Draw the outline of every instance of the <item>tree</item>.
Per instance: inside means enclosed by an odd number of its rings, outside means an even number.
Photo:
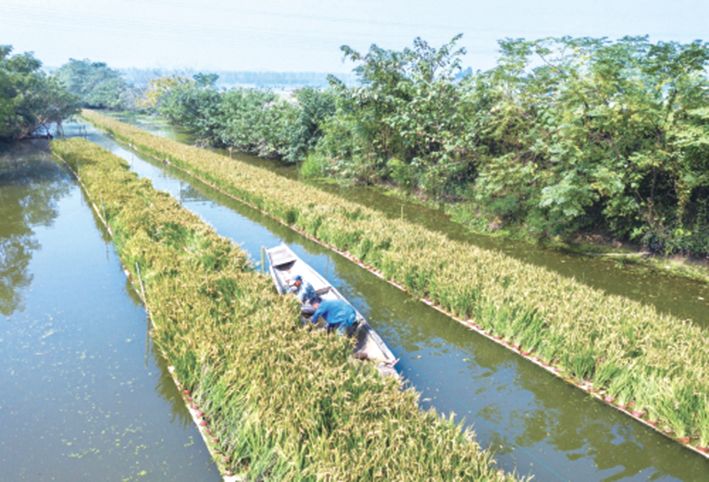
[[[56,78],[48,76],[40,70],[42,63],[29,53],[11,55],[12,50],[11,46],[0,46],[0,139],[20,139],[33,135],[39,128],[43,128],[45,134],[49,134],[51,124],[56,124],[60,128],[62,120],[78,111],[77,99],[66,91]]]
[[[336,163],[353,165],[353,174],[364,180],[388,179],[411,188],[420,188],[438,197],[452,193],[450,188],[460,183],[461,178],[470,175],[473,165],[463,121],[463,92],[457,80],[461,73],[461,59],[466,50],[457,46],[460,34],[439,48],[434,48],[420,38],[415,39],[412,47],[400,51],[386,50],[373,44],[365,55],[347,46],[342,47],[345,57],[358,64],[354,70],[360,80],[361,86],[350,88],[336,82],[334,86],[339,96],[337,112],[325,128],[325,137],[322,143],[323,154],[334,159]]]
[[[709,253],[709,84],[707,79],[708,43],[649,42],[646,37],[627,37],[615,41],[593,38],[502,39],[498,64],[486,72],[460,69],[464,49],[459,47],[460,35],[437,49],[419,38],[403,50],[386,50],[373,44],[365,54],[343,45],[344,56],[354,63],[359,85],[349,86],[333,77],[327,90],[303,89],[291,96],[253,89],[217,90],[215,75],[198,74],[191,80],[155,85],[159,108],[169,120],[195,133],[203,142],[230,147],[291,162],[305,161],[302,169],[315,176],[330,175],[360,182],[393,184],[437,200],[467,202],[455,210],[483,225],[519,227],[535,238],[572,238],[587,231],[634,242],[659,252]]]
[[[226,145],[232,146],[242,151],[251,152],[264,157],[281,158],[287,154],[296,135],[298,110],[296,106],[270,91],[238,88],[230,90],[223,94],[221,111],[222,127],[220,134],[220,140]]]
[[[159,112],[171,122],[177,124],[196,135],[201,143],[210,144],[220,144],[221,117],[220,119],[221,99],[220,94],[215,88],[216,76],[210,79],[198,74],[192,79],[178,79],[160,95],[158,103]]]
[[[160,111],[161,107],[161,102],[170,91],[182,84],[186,84],[191,81],[187,78],[176,76],[170,76],[168,77],[160,77],[155,79],[151,79],[141,98],[136,104],[138,108],[150,111]]]
[[[80,99],[83,107],[102,109],[120,110],[130,106],[133,95],[130,87],[118,71],[111,69],[103,62],[93,62],[87,59],[81,60],[71,59],[56,71],[56,75],[68,90]]]
[[[706,70],[709,53],[706,42],[683,44],[672,42],[649,43],[646,37],[627,37],[617,41],[583,38],[544,39],[536,41],[506,40],[501,43],[502,57],[497,67],[477,78],[474,96],[477,105],[471,125],[475,130],[481,160],[475,188],[476,199],[494,214],[525,223],[535,234],[568,236],[581,230],[605,229],[618,238],[637,240],[650,249],[668,252],[705,250],[707,221],[697,217],[701,210],[706,214],[707,162],[706,142],[709,137],[703,110],[709,100]]]
[[[303,160],[309,152],[314,149],[323,134],[323,124],[335,113],[336,105],[336,100],[334,91],[330,89],[325,90],[307,87],[298,90],[295,94],[295,99],[297,103],[297,118],[294,122],[293,131],[290,142],[284,157],[287,161],[294,162]]]
[[[308,151],[314,147],[322,134],[322,123],[335,111],[333,93],[310,88],[298,90],[294,95],[280,95],[268,90],[241,88],[220,92],[216,87],[217,76],[213,74],[196,74],[193,79],[175,78],[164,78],[151,82],[143,101],[144,106],[153,106],[172,123],[188,130],[198,136],[199,142],[222,146],[226,146],[265,157],[282,159],[288,162],[296,162],[303,159]]]

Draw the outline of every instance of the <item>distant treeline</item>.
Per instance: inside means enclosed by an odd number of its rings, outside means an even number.
[[[709,83],[707,77],[708,43],[649,42],[646,37],[629,37],[614,41],[590,38],[561,38],[530,41],[519,39],[501,41],[498,65],[487,71],[471,73],[460,68],[464,52],[455,39],[438,49],[417,38],[412,47],[397,51],[372,46],[365,54],[343,46],[345,57],[356,64],[357,85],[348,85],[332,77],[328,89],[302,89],[290,97],[255,89],[218,90],[215,75],[197,75],[192,78],[171,77],[152,81],[143,107],[155,109],[175,124],[190,130],[204,142],[302,163],[303,174],[334,176],[359,182],[391,184],[437,200],[458,202],[471,220],[492,226],[519,226],[535,237],[571,237],[584,232],[603,233],[622,240],[632,240],[655,252],[709,255]]]
[[[273,89],[310,87],[323,88],[329,85],[328,78],[329,74],[321,72],[271,72],[249,71],[210,71],[218,76],[216,87],[225,88],[237,86],[244,86]],[[184,77],[189,78],[200,72],[193,69],[145,69],[132,68],[119,70],[127,81],[141,88],[147,86],[151,80],[163,77]],[[357,78],[353,75],[349,74],[338,74],[339,78],[348,84],[353,84]]]
[[[177,77],[162,78],[152,81],[140,106],[145,109],[156,110],[174,124],[188,130],[197,136],[199,143],[233,147],[242,151],[255,153],[263,157],[279,158],[289,162],[295,162],[303,159],[307,153],[313,151],[321,134],[320,127],[336,113],[336,93],[331,89],[302,88],[292,94],[279,94],[269,90],[239,88],[223,91],[216,89],[217,74],[198,74],[192,79]]]

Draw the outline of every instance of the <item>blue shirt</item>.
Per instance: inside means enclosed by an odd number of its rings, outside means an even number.
[[[354,324],[356,320],[356,312],[349,304],[341,300],[325,300],[320,303],[317,309],[313,314],[311,320],[312,323],[316,323],[320,317],[323,317],[327,323],[328,327],[339,326],[348,327]]]
[[[317,296],[312,284],[306,281],[302,281],[299,287],[291,286],[290,291],[295,294],[302,304],[310,301]]]

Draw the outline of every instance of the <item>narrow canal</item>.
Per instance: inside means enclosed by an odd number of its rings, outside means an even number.
[[[573,277],[586,284],[613,294],[624,296],[655,307],[659,310],[682,318],[689,319],[705,327],[709,327],[709,285],[629,263],[557,251],[522,242],[473,233],[462,225],[450,220],[447,214],[442,211],[385,195],[375,188],[363,186],[339,186],[317,182],[318,187],[382,212],[391,217],[403,217],[409,221],[443,233],[452,239],[468,242],[483,248],[497,250],[526,262],[545,267],[568,277]],[[135,125],[158,135],[189,143],[193,140],[189,134],[177,130],[156,117],[132,114],[115,115],[118,119]],[[288,178],[298,178],[296,166],[243,154],[233,153],[234,158],[261,167]],[[222,150],[223,154],[230,155]]]
[[[0,399],[0,481],[63,480],[67,481],[134,480],[208,481],[220,477],[173,384],[162,358],[156,353],[148,336],[145,310],[129,288],[113,246],[101,230],[76,183],[67,170],[52,160],[45,141],[23,142],[0,152],[0,385],[2,392]]]
[[[535,476],[537,480],[702,480],[709,472],[708,461],[592,399],[503,348],[483,338],[421,303],[411,299],[398,290],[343,258],[313,243],[258,213],[165,166],[150,163],[88,126],[88,138],[129,161],[133,170],[141,176],[151,180],[156,188],[170,193],[184,205],[215,227],[219,233],[235,240],[257,261],[261,247],[285,242],[343,292],[370,321],[401,360],[397,367],[422,395],[422,405],[447,414],[453,412],[475,430],[482,446],[493,448],[501,468]]]

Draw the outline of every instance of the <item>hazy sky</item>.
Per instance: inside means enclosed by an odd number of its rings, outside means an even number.
[[[496,58],[497,40],[506,37],[534,38],[559,35],[620,37],[626,35],[650,34],[652,40],[689,40],[709,38],[709,0],[434,0],[264,0],[254,1],[232,0],[0,0],[0,44],[12,44],[16,51],[33,51],[47,65],[58,66],[72,57],[102,60],[116,67],[191,67],[196,69],[346,72],[351,66],[343,64],[339,46],[345,43],[363,51],[372,43],[389,48],[401,48],[420,36],[438,46],[461,31],[464,35],[462,43],[468,50],[466,62],[475,69],[492,67]]]

